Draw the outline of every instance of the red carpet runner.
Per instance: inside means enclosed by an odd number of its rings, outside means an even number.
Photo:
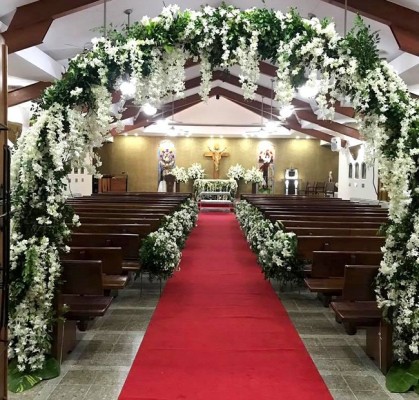
[[[168,283],[152,319],[119,398],[121,400],[173,400],[177,399],[198,400],[289,400],[332,399],[329,392],[270,284],[264,280],[254,255],[250,250],[233,214],[200,214],[198,226],[192,233],[183,252],[181,269]]]

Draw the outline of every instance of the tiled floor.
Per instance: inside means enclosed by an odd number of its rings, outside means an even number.
[[[143,290],[141,295],[139,282],[135,282],[121,292],[115,300],[106,316],[96,321],[85,333],[79,333],[80,341],[76,349],[62,366],[61,376],[53,380],[42,383],[31,390],[18,395],[10,394],[10,400],[28,399],[33,400],[116,400],[141,342],[148,324],[159,298],[160,286],[158,282],[149,283],[146,278],[143,282]],[[336,400],[398,400],[419,398],[413,393],[402,395],[387,393],[384,384],[384,377],[363,351],[365,337],[361,331],[355,336],[347,336],[342,327],[334,321],[334,314],[328,309],[323,307],[313,294],[305,292],[280,292],[274,283],[274,286],[320,372]]]

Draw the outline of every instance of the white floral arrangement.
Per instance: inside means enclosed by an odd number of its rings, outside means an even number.
[[[246,170],[244,177],[245,183],[252,183],[263,184],[264,182],[263,173],[258,168],[254,167],[250,168],[252,169]]]
[[[147,271],[149,274],[149,279],[152,280],[156,277],[160,279],[166,279],[171,276],[179,264],[181,257],[181,253],[179,247],[176,242],[176,238],[172,237],[172,232],[160,227],[157,231],[151,233],[143,240],[139,254],[139,259],[143,270]]]
[[[283,225],[278,222],[273,223],[269,220],[255,207],[246,201],[241,201],[236,204],[236,215],[240,225],[252,250],[257,254],[259,263],[266,279],[277,279],[282,285],[291,284],[302,285],[303,277],[303,261],[298,260],[296,256],[297,244],[297,236],[292,232],[285,232]]]
[[[243,166],[239,164],[237,164],[235,165],[230,167],[227,173],[227,176],[231,179],[233,179],[237,181],[243,178],[244,178],[245,172],[245,170]]]
[[[205,171],[201,164],[199,163],[193,163],[188,169],[187,171],[188,175],[189,178],[193,180],[199,179],[203,179],[205,176]]]
[[[175,166],[171,171],[171,175],[172,173],[175,177],[177,182],[187,183],[189,179],[188,173],[186,169],[183,167],[179,167]]]
[[[62,181],[74,167],[92,167],[84,164],[86,159],[95,157],[94,149],[102,145],[115,119],[110,113],[112,102],[111,88],[118,89],[127,70],[131,72],[130,81],[135,85],[134,104],[161,104],[174,92],[177,99],[185,95],[185,62],[192,58],[200,60],[202,83],[200,89],[201,99],[207,99],[211,88],[211,73],[215,66],[226,68],[238,63],[242,73],[240,79],[246,99],[253,97],[259,74],[258,60],[276,57],[277,75],[274,99],[280,107],[289,105],[301,83],[320,89],[315,98],[319,111],[319,118],[332,119],[335,110],[334,105],[349,100],[356,111],[361,132],[368,145],[368,157],[378,161],[381,182],[390,195],[389,220],[383,259],[377,280],[377,302],[394,327],[393,340],[395,359],[401,363],[419,357],[419,287],[414,266],[418,264],[419,210],[414,205],[419,203],[419,190],[416,178],[419,151],[414,138],[419,135],[418,120],[419,102],[410,96],[407,86],[386,61],[380,59],[376,36],[359,20],[343,39],[338,35],[331,21],[301,18],[295,10],[287,13],[259,8],[242,11],[231,6],[223,5],[217,8],[207,6],[199,11],[189,10],[181,12],[178,6],[165,7],[161,15],[151,19],[145,18],[123,32],[109,31],[107,37],[94,39],[92,50],[78,55],[69,63],[67,73],[43,92],[30,128],[19,138],[11,165],[12,228],[11,243],[9,331],[10,335],[9,356],[17,359],[20,371],[41,370],[50,348],[50,331],[55,318],[52,304],[60,277],[59,256],[69,235],[72,213],[67,206]],[[203,178],[202,167],[187,172],[191,179]],[[263,183],[262,175],[252,174],[247,174],[247,182]],[[115,117],[121,119],[120,109]]]
[[[189,199],[181,205],[179,210],[165,217],[160,228],[155,232],[150,233],[143,241],[139,253],[139,259],[144,269],[149,272],[149,279],[153,280],[154,278],[165,279],[169,278],[173,274],[181,259],[181,253],[188,235],[196,224],[198,212],[198,207],[197,203]]]

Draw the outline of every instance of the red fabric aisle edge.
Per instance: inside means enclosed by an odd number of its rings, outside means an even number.
[[[181,269],[168,281],[118,400],[265,400],[282,399],[291,400],[332,399],[330,394],[278,298],[268,282],[264,280],[254,255],[249,248],[233,214],[200,213],[198,227],[194,229],[183,252]]]

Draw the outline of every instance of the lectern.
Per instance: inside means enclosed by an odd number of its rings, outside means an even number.
[[[296,169],[290,168],[292,169],[286,169],[285,172],[285,193],[286,195],[293,194],[297,195],[298,193],[298,170]]]

